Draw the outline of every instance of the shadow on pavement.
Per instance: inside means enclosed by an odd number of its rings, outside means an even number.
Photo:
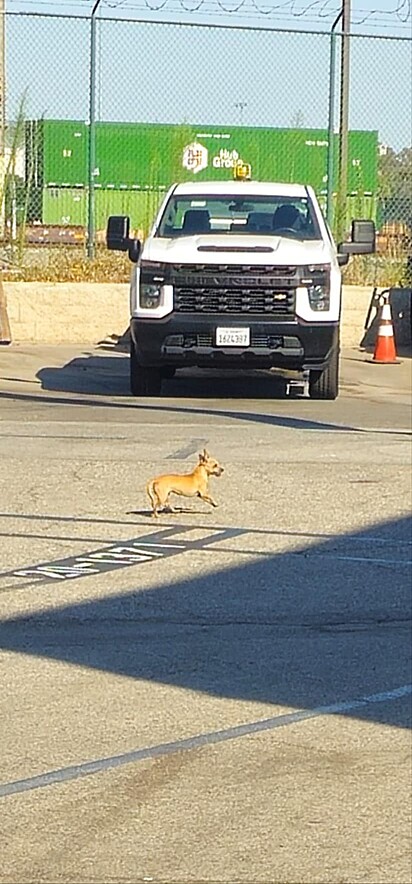
[[[0,399],[14,401],[36,403],[53,407],[57,405],[72,406],[88,406],[115,409],[133,409],[138,417],[139,409],[145,412],[153,412],[160,417],[164,414],[179,414],[188,416],[197,415],[203,416],[208,415],[217,417],[236,419],[247,422],[262,423],[275,426],[305,430],[322,430],[338,432],[368,433],[375,431],[344,424],[337,424],[311,419],[292,417],[282,414],[276,414],[242,411],[229,410],[222,408],[193,407],[192,405],[171,405],[163,404],[164,400],[157,400],[158,404],[150,404],[153,400],[139,399],[121,402],[108,401],[103,399],[84,397],[53,396],[49,398],[42,395],[27,393],[16,393],[0,392]],[[397,434],[404,431],[392,430],[385,430],[381,432]]]
[[[41,384],[42,390],[50,391],[50,396],[39,393],[11,391],[0,392],[0,400],[46,405],[54,409],[55,405],[105,408],[115,410],[132,409],[138,418],[140,409],[146,413],[151,412],[161,420],[163,414],[178,414],[184,416],[207,415],[297,429],[365,433],[371,432],[370,428],[343,422],[335,423],[316,418],[293,416],[281,412],[280,400],[284,400],[285,412],[294,402],[284,399],[286,378],[267,372],[243,373],[210,373],[194,377],[185,373],[172,380],[164,381],[164,395],[158,399],[134,398],[129,394],[128,379],[128,359],[119,353],[108,355],[97,355],[92,352],[85,352],[64,365],[40,368],[36,376]],[[305,412],[326,408],[329,415],[339,414],[338,403],[330,402],[322,403],[300,397],[299,407]],[[272,412],[249,411],[233,408],[237,400],[268,401]],[[279,413],[273,413],[274,403],[279,399]],[[396,433],[399,431],[386,428],[384,433]],[[208,404],[213,400],[213,408]]]
[[[100,353],[87,352],[61,367],[44,367],[36,374],[44,390],[99,395],[109,395],[130,397],[129,376],[129,357],[115,346],[102,345],[98,346],[111,354],[107,356]],[[198,398],[263,399],[284,398],[286,391],[286,379],[280,375],[267,371],[204,371],[186,369],[178,372],[173,380],[164,379],[162,397],[167,398]]]
[[[212,559],[213,571],[173,581],[173,557],[169,559],[165,583],[149,589],[144,584],[151,562],[129,567],[130,581],[136,582],[133,590],[10,619],[0,625],[0,646],[9,651],[62,661],[131,678],[168,684],[221,697],[307,708],[390,690],[411,682],[411,605],[410,576],[411,520],[405,517],[375,525],[361,531],[310,542],[303,538],[298,549],[269,555],[262,550],[258,558],[237,566],[222,567],[224,549],[247,553],[254,532],[236,532],[223,543],[210,540],[202,553],[206,565]],[[398,701],[356,708],[350,715],[404,727],[410,724],[410,703]],[[45,580],[25,591],[41,594]]]

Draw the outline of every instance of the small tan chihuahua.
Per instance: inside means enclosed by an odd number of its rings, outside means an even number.
[[[188,497],[198,497],[214,507],[218,506],[208,492],[208,480],[210,476],[221,476],[224,471],[223,467],[204,450],[199,455],[199,463],[191,473],[182,475],[172,474],[159,476],[149,481],[146,486],[146,490],[151,502],[153,511],[152,516],[157,517],[160,509],[167,508],[172,513],[177,511],[169,504],[170,493]]]

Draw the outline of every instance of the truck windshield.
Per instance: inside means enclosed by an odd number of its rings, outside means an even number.
[[[166,207],[155,236],[168,238],[175,237],[214,234],[230,236],[244,234],[251,236],[278,235],[301,240],[313,240],[322,239],[318,223],[309,199],[305,197],[263,196],[250,197],[205,195],[186,196],[172,195]]]

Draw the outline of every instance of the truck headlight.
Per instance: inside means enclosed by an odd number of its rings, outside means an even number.
[[[310,285],[307,290],[311,309],[315,311],[325,311],[330,309],[330,290],[329,285]]]
[[[139,299],[140,307],[148,309],[156,309],[161,303],[162,294],[161,285],[156,283],[140,283],[140,294]]]

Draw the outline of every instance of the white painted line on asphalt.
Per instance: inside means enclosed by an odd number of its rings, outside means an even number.
[[[0,577],[35,577],[53,580],[61,580],[74,579],[151,561],[165,557],[201,549],[216,542],[220,538],[229,539],[243,533],[243,529],[199,529],[184,525],[160,528],[150,535],[144,535],[145,539],[135,538],[108,547],[50,562],[43,562],[21,569],[0,573]],[[163,537],[175,539],[182,535],[184,539],[176,543],[162,540]]]
[[[180,549],[185,549],[185,543],[172,544],[174,543],[155,543],[148,541],[141,541],[139,538],[139,546],[157,547],[161,548]]]
[[[339,715],[374,704],[394,701],[412,695],[412,684],[406,684],[386,691],[306,710],[300,710],[266,719],[251,722],[226,729],[198,735],[189,738],[135,750],[119,755],[98,759],[48,772],[21,780],[0,784],[0,797],[5,797],[61,783],[68,782],[83,777],[146,760],[195,749],[294,724],[306,720],[328,715]]]
[[[305,552],[304,555],[306,559],[312,558],[325,558],[333,560],[349,561],[351,562],[373,564],[385,564],[406,567],[412,566],[412,560],[407,560],[363,557],[359,556],[335,555],[327,553],[315,553]]]

